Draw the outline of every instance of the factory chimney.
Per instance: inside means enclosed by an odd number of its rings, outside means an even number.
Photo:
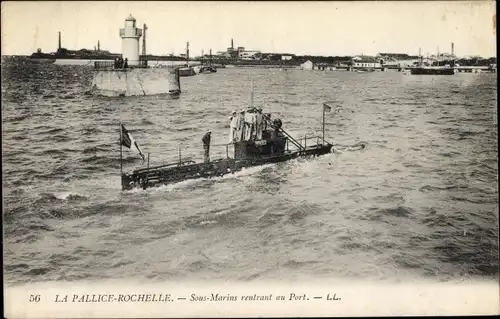
[[[61,43],[61,32],[58,32],[58,50],[60,50],[62,46]]]
[[[451,46],[451,55],[454,56],[454,44],[452,41]]]
[[[231,39],[231,48],[234,49],[234,46],[233,39]]]
[[[98,40],[97,46],[97,50],[100,51],[100,41]]]

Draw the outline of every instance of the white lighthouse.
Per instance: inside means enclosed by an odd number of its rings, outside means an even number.
[[[122,39],[122,56],[123,60],[128,59],[128,66],[139,65],[139,42],[142,35],[142,31],[140,28],[136,28],[136,19],[130,15],[125,20],[125,27],[120,29],[120,36]]]

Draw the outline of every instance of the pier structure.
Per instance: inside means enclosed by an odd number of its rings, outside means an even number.
[[[348,71],[367,70],[386,71],[389,69],[397,69],[397,67],[387,66],[369,66],[365,67],[363,66],[341,65],[334,64],[320,63],[316,63],[318,64],[313,64],[310,69],[310,70],[331,71],[341,70],[342,71]]]
[[[450,68],[455,69],[455,73],[478,73],[487,72],[496,73],[496,67],[488,66],[455,66]],[[410,70],[417,67],[415,66],[406,66],[408,67],[404,67],[398,68],[398,71],[403,72],[401,71]],[[435,67],[433,68],[440,69],[438,68],[445,69],[446,69],[446,67]]]
[[[489,66],[457,66],[459,67],[455,67],[456,71],[461,73],[463,72],[470,73],[474,73],[489,72],[496,73],[496,65],[495,67]]]
[[[358,70],[366,70],[381,71],[396,70],[402,72],[406,70],[410,70],[417,67],[415,66],[399,66],[394,64],[371,67],[364,67],[354,66],[340,65],[321,63],[311,64],[307,67],[309,68],[302,67],[303,70],[335,71],[349,71],[354,72]],[[456,73],[478,73],[487,72],[496,73],[496,66],[455,66],[451,68],[453,68]],[[434,67],[437,68],[447,68],[445,67]]]

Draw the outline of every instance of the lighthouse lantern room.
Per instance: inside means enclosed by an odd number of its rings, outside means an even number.
[[[125,20],[125,27],[120,29],[120,36],[122,39],[122,59],[128,59],[128,66],[139,65],[139,42],[142,35],[142,30],[136,27],[136,19],[130,15]]]

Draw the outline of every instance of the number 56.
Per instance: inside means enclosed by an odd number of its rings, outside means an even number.
[[[30,295],[29,300],[29,302],[39,302],[40,300],[40,295],[38,294],[36,295]]]

